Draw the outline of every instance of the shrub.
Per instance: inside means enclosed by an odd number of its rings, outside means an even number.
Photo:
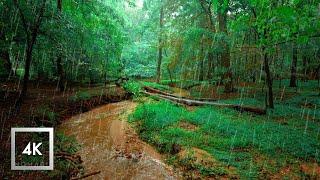
[[[141,85],[139,83],[135,81],[130,80],[128,81],[127,82],[123,84],[123,88],[128,92],[133,94],[134,96],[135,97],[139,97],[140,95],[141,90],[142,91],[141,89]]]
[[[40,117],[42,119],[46,119],[50,121],[50,122],[54,124],[55,123],[56,123],[58,117],[56,112],[55,114],[54,110],[53,112],[48,106],[40,106],[40,107],[36,109],[35,116]]]
[[[89,100],[92,96],[89,92],[85,91],[80,91],[78,92],[74,95],[70,97],[70,100],[76,102],[76,101],[80,101]]]

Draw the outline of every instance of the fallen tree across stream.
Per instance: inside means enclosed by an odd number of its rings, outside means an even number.
[[[156,89],[151,88],[152,90],[152,92],[148,92],[150,87],[144,89],[147,91],[143,92],[143,93],[147,95],[155,97],[161,99],[168,100],[175,103],[180,104],[191,106],[200,106],[207,105],[221,107],[232,108],[240,111],[243,112],[243,111],[250,112],[261,115],[265,115],[267,110],[259,108],[255,107],[245,106],[237,104],[226,104],[209,101],[204,101],[191,99],[183,97],[177,97],[171,94],[157,90],[158,91],[153,91]],[[162,93],[157,93],[160,92]]]

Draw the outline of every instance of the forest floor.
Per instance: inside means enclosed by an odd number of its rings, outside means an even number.
[[[286,178],[295,179],[306,178],[315,179],[320,178],[319,154],[320,130],[320,100],[317,82],[301,83],[299,88],[282,87],[275,82],[275,109],[270,111],[265,115],[260,116],[249,113],[242,113],[226,108],[178,106],[169,102],[155,100],[141,96],[136,97],[132,100],[128,100],[129,96],[123,89],[115,86],[87,87],[73,87],[62,93],[56,91],[56,87],[52,85],[40,85],[32,83],[28,96],[19,116],[9,116],[13,106],[14,100],[17,96],[17,83],[11,83],[1,84],[1,102],[0,106],[1,118],[1,159],[0,176],[16,179],[20,177],[27,178],[36,175],[45,179],[51,177],[67,178],[94,173],[90,178],[116,177],[123,178],[132,177],[140,179],[169,179],[190,178],[248,178],[279,179]],[[55,154],[67,153],[69,157],[56,157],[55,162],[55,170],[49,173],[43,172],[16,172],[10,171],[10,127],[37,127],[39,126],[55,126],[58,130],[55,139]],[[184,88],[179,82],[172,87],[165,84],[160,85],[150,82],[139,82],[145,85],[183,97],[213,98],[222,103],[244,104],[256,107],[264,107],[264,88],[242,82],[238,87],[238,91],[230,94],[223,93],[223,87],[204,83],[190,88]],[[78,166],[68,160],[75,155],[80,155],[82,163]],[[24,138],[20,138],[18,145],[24,145]]]
[[[94,172],[98,171],[101,172],[92,178],[97,179],[101,179],[114,177],[116,179],[145,179],[176,179],[174,172],[166,165],[162,161],[162,156],[151,146],[139,139],[139,137],[130,126],[127,121],[128,114],[132,113],[137,105],[137,103],[130,101],[121,101],[123,102],[109,104],[92,110],[88,112],[75,116],[61,124],[58,129],[67,135],[75,137],[81,147],[79,154],[82,158],[84,167],[86,172]]]
[[[287,81],[282,82],[282,86],[275,80],[274,89],[275,109],[269,109],[266,115],[258,115],[246,112],[240,112],[234,109],[211,106],[196,107],[182,106],[170,102],[157,99],[149,101],[140,100],[141,102],[134,113],[129,116],[129,121],[136,124],[136,129],[142,139],[157,148],[159,152],[165,155],[168,163],[183,171],[183,177],[195,179],[200,178],[237,178],[248,179],[252,178],[265,179],[320,179],[319,155],[320,143],[320,100],[319,87],[317,81],[299,82],[298,88],[290,88]],[[139,82],[144,86],[148,86],[168,93],[180,95],[184,97],[209,98],[215,99],[219,103],[237,104],[265,108],[265,87],[250,83],[241,83],[237,85],[237,91],[233,93],[223,93],[223,86],[219,86],[205,82],[190,88],[183,88],[191,85],[186,82],[178,82],[169,86],[165,82],[161,85],[150,82]]]
[[[9,82],[0,84],[0,126],[1,124],[0,138],[1,142],[0,147],[0,178],[5,177],[11,179],[30,178],[35,176],[45,178],[68,178],[78,171],[78,165],[68,161],[65,157],[55,158],[55,170],[49,173],[45,172],[25,171],[10,171],[10,129],[13,127],[55,127],[66,120],[76,115],[90,110],[99,106],[114,102],[119,102],[130,98],[126,91],[119,87],[112,85],[93,87],[95,86],[87,87],[76,85],[69,88],[64,92],[59,92],[53,84],[49,83],[30,82],[28,95],[23,104],[18,115],[14,115],[14,104],[19,94],[18,90],[19,86],[19,82]],[[71,156],[75,154],[79,148],[73,138],[60,134],[56,134],[55,139],[55,153],[67,153]],[[16,136],[16,144],[17,148],[22,147],[30,137],[26,136]],[[44,137],[36,137],[37,141]]]

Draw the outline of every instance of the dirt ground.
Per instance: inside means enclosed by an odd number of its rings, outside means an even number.
[[[38,126],[54,127],[58,124],[73,116],[89,110],[95,107],[113,102],[121,101],[129,98],[123,89],[115,86],[95,87],[82,87],[78,86],[70,87],[64,92],[59,92],[54,85],[42,83],[30,82],[27,96],[18,114],[13,114],[14,110],[14,105],[19,95],[19,83],[10,82],[0,84],[0,142],[1,140],[0,149],[0,179],[6,177],[11,179],[15,179],[31,177],[36,174],[40,179],[45,174],[37,173],[30,173],[26,174],[21,171],[10,171],[10,131],[12,127],[40,127]],[[57,117],[55,124],[47,124],[48,120],[46,116],[38,116],[35,114],[36,110],[45,107],[56,113]],[[74,102],[70,101],[70,97],[80,91],[90,91],[90,93],[98,95],[84,101]],[[16,139],[16,145],[18,146],[24,143],[23,136],[22,139]]]
[[[89,178],[92,179],[178,179],[178,177],[169,166],[164,163],[161,155],[152,147],[140,139],[133,129],[128,123],[127,120],[128,114],[134,110],[137,104],[131,101],[124,101],[116,103],[108,104],[85,113],[75,116],[61,124],[58,129],[68,135],[74,136],[81,145],[81,149],[78,154],[82,157],[83,163],[86,173],[88,173],[100,171],[100,173]]]

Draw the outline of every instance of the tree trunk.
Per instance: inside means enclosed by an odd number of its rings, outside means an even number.
[[[10,56],[8,51],[3,51],[1,52],[0,53],[0,57],[3,61],[4,66],[7,71],[8,75],[9,76],[12,69],[12,63],[10,61]]]
[[[270,71],[269,67],[268,56],[266,52],[264,52],[264,68],[266,75],[266,82],[268,89],[268,107],[273,109],[274,107],[273,97],[272,80]]]
[[[215,25],[212,17],[213,17],[211,9],[212,9],[212,3],[209,1],[199,0],[199,2],[204,12],[205,12],[208,24],[208,26],[207,28],[214,33],[216,32]],[[206,74],[207,79],[211,80],[213,79],[214,69],[214,54],[212,52],[208,52],[208,69],[207,76]],[[212,46],[212,41],[210,38],[210,43]],[[209,51],[211,51],[211,46]]]
[[[162,36],[163,24],[164,14],[163,5],[161,5],[160,14],[160,21],[159,26],[160,24],[159,42],[158,56],[157,71],[157,80],[156,78],[157,83],[160,83],[161,77],[161,71],[162,57],[163,49]]]
[[[230,56],[229,49],[228,45],[225,46],[225,50],[222,54],[222,55],[221,59],[222,57],[223,66],[226,70],[226,71],[223,77],[225,86],[224,92],[228,93],[233,92],[233,86],[232,77],[232,73],[230,69]]]
[[[256,82],[256,78],[257,72],[255,68],[252,72],[252,82],[255,83]],[[254,56],[252,56],[254,65],[258,64],[257,63],[256,52],[254,52]]]
[[[296,78],[297,74],[297,50],[296,45],[294,45],[293,50],[293,54],[291,68],[291,74],[290,83],[290,87],[297,87],[296,82],[297,76]]]
[[[320,64],[317,69],[317,75],[318,85],[320,89]]]
[[[283,69],[285,59],[285,55],[283,51],[282,53],[281,63],[281,67],[279,68]],[[282,71],[280,74],[280,77],[279,88],[283,87],[282,86]]]
[[[205,80],[204,79],[204,60],[202,59],[200,59],[199,66],[199,76],[198,80],[201,81]]]
[[[169,66],[167,68],[169,75],[171,85],[173,85],[172,74],[170,69]]]
[[[20,106],[23,102],[26,96],[28,88],[29,76],[30,72],[30,68],[32,59],[33,43],[29,43],[27,44],[26,57],[25,66],[24,71],[25,69],[24,75],[22,87],[19,98],[16,103],[17,107],[21,107]]]
[[[224,91],[227,93],[229,93],[233,91],[232,74],[231,70],[230,69],[230,51],[228,43],[224,39],[222,45],[224,48],[223,52],[221,55],[222,64],[226,71],[223,76],[225,87]],[[224,2],[221,1],[223,0],[220,0],[219,3],[220,8],[217,10],[219,11],[218,13],[219,31],[225,34],[226,37],[228,33],[227,30],[227,8],[225,7],[223,7]]]
[[[201,45],[201,48],[199,58],[199,81],[203,81],[204,79],[204,67],[205,69],[204,64],[204,51],[202,41],[200,47]]]
[[[208,71],[207,78],[208,80],[212,80],[213,79],[214,69],[214,54],[211,52],[209,52],[208,55]]]
[[[63,92],[65,89],[65,79],[62,63],[62,57],[59,55],[57,59],[57,72],[59,77],[58,82],[58,86],[60,91]]]
[[[304,54],[302,58],[303,60],[303,75],[304,77],[303,76],[304,81],[307,81],[308,79],[308,57],[305,55]]]
[[[30,69],[32,58],[32,54],[34,45],[36,42],[38,34],[40,28],[43,15],[45,10],[46,0],[43,0],[40,8],[38,16],[36,18],[35,22],[32,26],[27,22],[22,10],[19,5],[17,0],[13,0],[14,3],[19,12],[27,38],[26,56],[25,59],[26,59],[25,64],[25,69],[23,81],[22,88],[20,95],[15,105],[17,113],[19,112],[21,104],[22,104],[26,96],[27,92],[29,79]],[[31,29],[31,31],[28,30]]]
[[[58,52],[57,62],[56,62],[58,77],[59,77],[58,80],[58,85],[60,92],[63,92],[65,89],[65,78],[62,62],[62,57],[61,52]],[[59,18],[60,18],[62,11],[62,0],[57,0],[57,4],[58,14],[60,15]],[[58,51],[62,49],[60,48],[62,47],[58,48],[59,49]]]

